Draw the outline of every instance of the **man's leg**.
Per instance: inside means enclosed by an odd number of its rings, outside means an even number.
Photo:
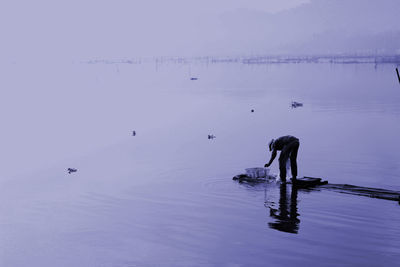
[[[286,181],[286,163],[289,157],[289,151],[287,149],[283,149],[280,154],[279,161],[280,177],[282,181]]]
[[[295,141],[290,144],[291,149],[290,158],[291,166],[292,178],[295,179],[297,178],[297,157],[299,146],[299,141]]]

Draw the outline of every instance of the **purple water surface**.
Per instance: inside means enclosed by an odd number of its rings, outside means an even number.
[[[0,266],[108,266],[117,267],[148,266],[395,266],[400,258],[400,205],[396,202],[321,190],[292,192],[291,186],[283,187],[275,183],[248,185],[232,181],[232,177],[250,167],[262,166],[271,156],[266,149],[269,139],[289,134],[297,136],[301,143],[298,157],[299,175],[322,177],[333,183],[345,183],[400,191],[400,143],[397,136],[400,131],[400,87],[392,65],[360,64],[352,65],[308,64],[255,65],[232,64],[147,64],[89,64],[83,63],[48,65],[35,68],[35,64],[3,66],[1,118],[2,123],[1,158],[3,166],[0,188],[1,239],[0,244]],[[303,107],[291,108],[291,100],[303,103]],[[272,172],[278,173],[278,161],[272,164]],[[77,168],[77,173],[67,174],[68,167]],[[216,139],[207,139],[208,134],[216,135]]]

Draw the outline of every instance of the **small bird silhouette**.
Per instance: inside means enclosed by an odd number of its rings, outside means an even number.
[[[303,105],[304,104],[299,102],[293,101],[292,100],[291,107],[293,108],[302,107]]]
[[[70,175],[72,172],[77,172],[77,169],[72,168],[68,168],[67,170]]]

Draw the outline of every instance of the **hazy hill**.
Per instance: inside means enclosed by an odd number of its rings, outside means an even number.
[[[232,50],[248,50],[263,53],[268,52],[277,53],[281,52],[288,53],[311,53],[316,52],[320,53],[353,52],[383,52],[392,53],[396,51],[400,52],[400,0],[312,0],[311,2],[295,8],[272,14],[248,10],[240,10],[222,15],[220,19],[223,23],[226,39],[231,45]]]
[[[116,0],[112,1],[100,0],[72,0],[59,3],[49,0],[39,0],[35,1],[21,0],[0,2],[0,30],[2,34],[2,48],[0,52],[0,59],[42,59],[78,58],[120,58],[150,56],[236,55],[289,53],[334,53],[343,52],[392,53],[400,50],[400,0],[394,0],[297,0],[284,0],[277,10],[278,1],[245,0],[235,1],[221,0],[214,2],[210,0],[197,1],[181,0],[164,1],[160,0],[138,1]]]

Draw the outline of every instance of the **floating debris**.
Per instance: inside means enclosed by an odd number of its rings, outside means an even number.
[[[72,172],[77,172],[77,169],[72,168],[68,168],[67,170],[69,174],[74,173]]]
[[[132,136],[136,136],[136,131],[133,131],[132,134]]]
[[[273,175],[269,175],[265,177],[261,177],[255,178],[251,177],[246,174],[240,174],[233,177],[232,180],[235,180],[239,182],[240,183],[244,182],[251,183],[258,183],[269,182],[273,181],[276,182],[277,180],[277,176]]]
[[[368,197],[372,198],[383,199],[387,200],[396,201],[400,204],[400,191],[389,190],[385,189],[365,187],[358,186],[347,184],[329,184],[322,187],[323,188],[341,193],[355,195]]]
[[[191,77],[190,80],[197,80],[199,79],[195,77]]]
[[[315,187],[317,187],[319,191],[323,189],[340,193],[361,196],[380,199],[395,201],[400,205],[400,191],[390,190],[378,188],[374,188],[357,186],[348,184],[332,184],[327,181],[323,181],[322,178],[317,178],[304,176],[303,178],[298,178],[295,180],[291,179],[291,180],[288,184],[292,183],[293,188],[300,189],[305,189],[310,190]],[[232,178],[240,183],[245,182],[250,184],[263,183],[278,180],[277,176],[268,174],[266,177],[254,176],[255,177],[249,176],[247,172],[246,174],[238,174]],[[260,168],[252,168],[248,170],[255,169],[262,169]]]
[[[303,105],[304,104],[299,102],[293,101],[292,100],[291,107],[293,108],[302,107]]]
[[[270,168],[261,168],[258,167],[254,168],[246,168],[246,174],[240,174],[233,177],[233,180],[237,180],[238,182],[257,183],[267,182],[274,181],[278,181],[277,175],[270,174]],[[322,178],[307,177],[306,177],[295,179],[296,180],[291,179],[291,184],[297,188],[309,188],[328,184],[328,181],[322,181]],[[282,182],[285,183],[287,182]]]
[[[328,181],[322,181],[322,178],[318,178],[303,176],[305,177],[292,180],[294,179],[291,179],[291,183],[298,188],[305,188],[312,187],[320,185],[324,185],[328,184]]]
[[[400,84],[400,75],[398,69],[399,68],[396,68],[396,71],[398,78]]]
[[[213,139],[217,137],[213,135],[208,135],[208,139]]]

